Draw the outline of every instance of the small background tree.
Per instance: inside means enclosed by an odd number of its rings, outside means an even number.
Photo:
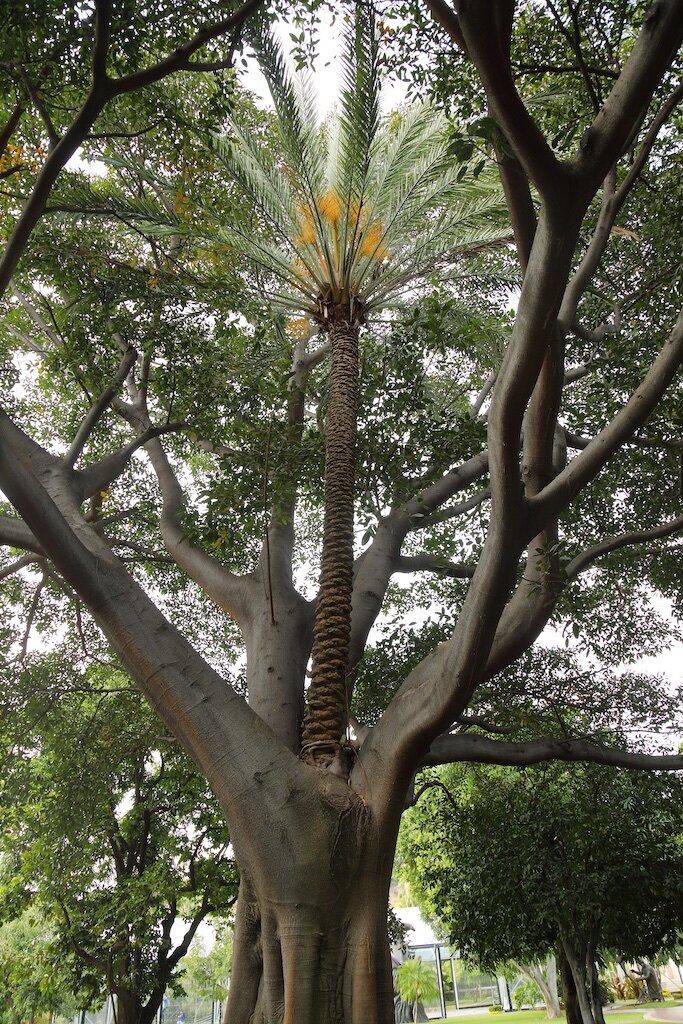
[[[439,997],[439,987],[435,969],[431,964],[424,962],[419,955],[408,959],[396,968],[396,983],[400,997],[403,1001],[412,1005],[414,1022],[417,1022],[420,1004],[430,1003]]]
[[[597,963],[599,949],[620,951],[621,959],[654,955],[660,948],[670,948],[680,927],[683,902],[683,863],[679,837],[683,826],[683,787],[680,779],[627,773],[613,769],[584,766],[528,769],[524,772],[503,768],[449,768],[427,782],[419,803],[406,818],[399,847],[402,869],[428,913],[439,919],[451,942],[476,963],[491,971],[504,958],[532,960],[560,942],[572,972],[584,1024],[603,1020]]]
[[[74,651],[67,645],[58,654],[29,656],[20,667],[6,666],[5,677],[12,676],[11,687],[0,698],[0,746],[4,751],[5,775],[0,793],[1,907],[6,916],[17,915],[25,905],[48,922],[54,946],[70,965],[73,991],[85,992],[87,1003],[116,995],[118,1024],[144,1024],[154,1018],[168,985],[173,983],[193,936],[208,913],[228,913],[237,896],[237,874],[221,819],[210,791],[181,750],[160,733],[157,719],[113,667],[101,664],[81,673],[74,666]]]

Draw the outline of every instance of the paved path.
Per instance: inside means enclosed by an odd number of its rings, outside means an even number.
[[[645,1019],[663,1022],[683,1022],[683,1006],[679,1006],[669,1007],[663,1006],[647,1011],[644,1015]]]

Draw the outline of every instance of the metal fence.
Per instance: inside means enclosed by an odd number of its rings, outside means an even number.
[[[457,952],[444,945],[409,946],[409,956],[419,956],[424,962],[433,964],[439,988],[439,1004],[425,1008],[428,1017],[446,1017],[449,1013],[463,1008],[498,1004],[502,1004],[504,1009],[509,1009],[509,999],[501,988],[500,980],[492,975],[467,970],[463,965]]]
[[[165,996],[161,1007],[156,1016],[156,1024],[222,1024],[223,1003],[191,996],[175,997]],[[51,1024],[116,1024],[116,1008],[114,999],[109,998],[103,1006],[96,1010],[84,1010],[69,1019],[54,1014],[51,1019]]]

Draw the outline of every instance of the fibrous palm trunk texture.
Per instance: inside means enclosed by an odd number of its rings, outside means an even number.
[[[347,726],[347,705],[346,682],[351,621],[351,599],[353,575],[353,545],[355,458],[358,393],[358,327],[349,321],[347,308],[346,316],[332,319],[329,328],[331,352],[330,389],[327,421],[324,493],[324,519],[320,585],[314,623],[311,684],[308,690],[303,732],[302,756],[313,763],[328,764],[335,755]]]

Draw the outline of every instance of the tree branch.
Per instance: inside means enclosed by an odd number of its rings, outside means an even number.
[[[616,178],[616,166],[612,166],[603,183],[603,191],[601,207],[596,226],[586,252],[577,269],[568,283],[560,310],[558,322],[565,333],[570,330],[575,321],[579,301],[592,280],[606,248],[617,211],[613,201]]]
[[[381,609],[388,584],[394,572],[403,542],[410,531],[419,528],[427,521],[426,514],[434,510],[485,473],[488,467],[488,453],[483,451],[425,488],[403,506],[394,509],[381,520],[371,544],[356,562],[353,587],[351,636],[349,654],[349,670],[353,670],[361,658],[370,631]]]
[[[168,565],[177,565],[176,561],[169,555],[164,555],[158,552],[148,550],[143,545],[131,540],[120,538],[112,537],[104,535],[109,545],[113,548],[118,548],[123,547],[141,556],[141,560],[145,561]],[[139,559],[127,558],[121,556],[122,561],[139,561]]]
[[[462,32],[457,14],[444,0],[426,0],[426,5],[433,17],[445,30],[452,40],[465,55],[467,55],[467,47]]]
[[[9,324],[5,323],[4,328],[11,336],[15,338],[24,346],[27,351],[32,352],[44,358],[47,354],[46,350],[33,341],[33,339],[28,335]]]
[[[433,483],[425,487],[414,497],[407,502],[404,509],[411,521],[411,529],[417,529],[421,527],[423,519],[457,494],[487,473],[489,466],[489,453],[485,450],[450,471]]]
[[[33,552],[40,556],[44,556],[44,551],[37,539],[23,520],[0,514],[0,545],[18,548]]]
[[[263,0],[250,0],[231,15],[197,33],[189,42],[177,48],[164,59],[148,68],[115,80],[108,77],[106,67],[109,49],[111,0],[98,0],[95,6],[95,29],[92,53],[92,82],[89,92],[67,130],[51,150],[37,177],[32,191],[16,223],[0,261],[0,297],[4,294],[33,230],[44,211],[51,191],[61,170],[76,152],[107,103],[116,96],[135,91],[180,70],[192,70],[189,61],[190,56],[207,43],[241,27],[247,18],[262,5]]]
[[[474,715],[468,715],[466,716],[460,716],[456,721],[457,725],[463,727],[462,731],[471,727],[475,727],[492,734],[501,735],[509,734],[512,730],[512,726],[500,726],[490,722],[485,717]]]
[[[0,580],[6,579],[27,566],[41,562],[41,556],[34,554],[28,554],[21,557],[9,565],[0,568]]]
[[[19,123],[24,109],[18,100],[6,123],[0,132],[0,154],[4,153],[11,139],[13,134]]]
[[[572,163],[572,168],[585,185],[587,195],[592,195],[609,172],[610,168],[621,155],[644,119],[657,85],[675,57],[683,37],[683,0],[659,0],[651,6],[644,19],[642,28],[620,75],[589,129],[584,134],[580,149]]]
[[[420,520],[412,526],[412,530],[427,528],[463,515],[480,505],[491,497],[491,492],[490,488],[485,488],[477,492],[467,500],[450,507],[437,512]]]
[[[10,294],[19,302],[36,328],[46,335],[52,344],[56,347],[60,346],[61,340],[52,328],[43,317],[38,309],[28,297],[13,283],[9,287]],[[42,352],[35,344],[28,342],[33,351]]]
[[[528,179],[518,159],[514,156],[500,139],[494,141],[499,175],[504,192],[513,232],[518,256],[523,275],[526,270],[537,226],[535,210]]]
[[[448,577],[462,579],[471,579],[474,574],[475,566],[462,563],[455,563],[425,553],[409,556],[400,556],[395,563],[395,572],[406,573],[422,571],[430,571]]]
[[[658,438],[635,435],[626,440],[625,444],[633,445],[637,447],[652,448],[656,448],[677,452],[683,450],[683,440]],[[565,435],[568,446],[578,450],[583,450],[596,439],[576,434],[570,431],[565,429]]]
[[[641,147],[638,158],[622,183],[619,190],[615,192],[617,178],[616,163],[610,169],[603,183],[603,192],[600,212],[591,240],[577,269],[568,284],[558,318],[562,329],[565,333],[570,330],[596,345],[600,345],[606,335],[618,331],[621,323],[620,308],[616,307],[613,322],[605,323],[595,331],[588,331],[577,323],[576,316],[579,302],[592,280],[606,249],[616,218],[649,154],[660,129],[670,113],[683,95],[683,86],[674,92],[667,102],[660,108]]]
[[[95,0],[95,11],[94,34],[91,59],[92,79],[94,86],[99,86],[107,81],[106,65],[109,51],[111,26],[112,0]]]
[[[153,439],[168,433],[176,433],[186,429],[186,423],[174,424],[170,423],[158,426],[151,426],[147,428],[119,451],[111,453],[98,462],[90,464],[83,469],[75,472],[74,477],[78,491],[82,501],[95,494],[108,488],[124,471],[134,453]],[[115,391],[109,398],[110,403],[115,396]]]
[[[556,517],[559,513],[597,474],[612,456],[635,432],[644,423],[675,376],[683,360],[683,310],[672,332],[640,385],[622,408],[611,421],[563,471],[536,496],[528,500],[532,521],[540,524]]]
[[[622,206],[643,169],[661,129],[670,115],[683,98],[683,83],[681,83],[662,104],[654,118],[641,144],[637,155],[615,194],[614,203],[618,212]]]
[[[208,896],[205,892],[198,912],[194,916],[189,926],[186,930],[181,941],[172,953],[168,957],[166,961],[166,965],[169,971],[173,969],[186,954],[199,926],[209,912],[210,906]]]
[[[551,201],[541,211],[510,343],[502,362],[489,411],[489,449],[487,461],[491,480],[491,514],[487,536],[452,637],[428,656],[405,679],[396,696],[361,748],[358,764],[359,784],[364,761],[379,758],[384,767],[383,783],[389,789],[408,774],[410,757],[419,756],[427,745],[461,714],[487,671],[490,653],[509,595],[515,584],[518,562],[523,548],[542,531],[529,521],[527,506],[532,499],[523,499],[519,455],[523,416],[545,359],[556,337],[556,318],[571,265],[580,219],[578,213],[558,212]],[[483,4],[490,16],[490,4]]]
[[[80,426],[72,443],[64,457],[64,464],[72,468],[83,451],[88,439],[102,416],[126,380],[137,358],[137,353],[135,349],[130,347],[123,356],[113,385],[105,389],[90,409]]]
[[[598,544],[584,551],[571,560],[565,568],[565,574],[567,581],[571,581],[587,569],[598,559],[604,555],[616,550],[629,546],[644,544],[671,536],[683,529],[683,515],[675,519],[651,529],[633,532],[606,539]]]
[[[181,514],[184,504],[184,494],[163,448],[158,439],[146,442],[146,448],[162,492],[161,534],[168,552],[207,595],[239,624],[245,627],[251,614],[250,596],[254,580],[247,577],[240,577],[227,570],[203,550],[191,544],[182,527]]]
[[[503,611],[498,622],[487,661],[482,674],[482,681],[489,679],[514,661],[536,640],[549,620],[563,588],[557,557],[552,558],[552,568],[547,557],[532,544],[528,547],[526,567],[522,578]]]
[[[584,378],[597,369],[597,366],[592,359],[584,364],[570,367],[565,370],[564,381],[565,385],[573,383]]]
[[[447,786],[441,781],[437,779],[432,779],[425,783],[412,795],[411,799],[407,802],[407,806],[415,806],[423,794],[431,789],[438,789],[443,793],[453,809],[457,813],[461,812],[458,805]]]
[[[27,613],[23,638],[19,654],[14,657],[13,661],[22,662],[25,658],[27,653],[31,630],[36,616],[42,593],[45,588],[46,580],[44,573],[36,588]]]
[[[542,197],[552,198],[566,177],[566,173],[523,103],[515,85],[510,65],[510,43],[514,6],[512,0],[481,0],[477,3],[459,4],[457,22],[467,53],[477,68],[485,89],[491,113],[511,145],[528,178],[533,181]]]
[[[25,69],[20,66],[19,71],[27,96],[35,108],[44,125],[51,149],[55,147],[61,139],[57,131],[47,108],[41,97],[40,92],[34,86]]]
[[[683,770],[683,755],[650,754],[621,750],[601,745],[585,739],[568,739],[544,738],[520,742],[501,741],[471,734],[458,733],[440,737],[433,742],[429,752],[422,761],[423,767],[459,762],[470,762],[514,766],[526,766],[550,760],[573,762],[584,761],[636,770]]]
[[[83,104],[68,129],[48,155],[37,177],[32,191],[15,225],[0,261],[0,297],[4,294],[31,235],[33,230],[43,213],[51,191],[61,170],[76,152],[86,135],[110,97],[105,81],[94,83]]]
[[[486,399],[492,391],[496,378],[496,373],[491,372],[488,376],[470,407],[470,416],[473,420],[477,418]]]
[[[596,111],[599,107],[599,101],[582,53],[580,37],[580,28],[574,8],[569,4],[571,21],[574,29],[573,33],[565,26],[552,0],[548,0],[548,5],[552,13],[558,29],[568,43],[574,55],[592,105]]]
[[[349,671],[353,672],[363,654],[369,633],[381,609],[385,594],[404,540],[410,528],[410,518],[403,509],[395,509],[381,520],[370,545],[356,561],[353,584],[351,634],[349,650]]]
[[[197,32],[188,42],[174,50],[172,54],[150,67],[117,79],[112,85],[113,96],[132,92],[158,81],[177,71],[193,71],[190,57],[208,43],[241,27],[263,4],[264,0],[246,0],[248,1],[226,18]]]

